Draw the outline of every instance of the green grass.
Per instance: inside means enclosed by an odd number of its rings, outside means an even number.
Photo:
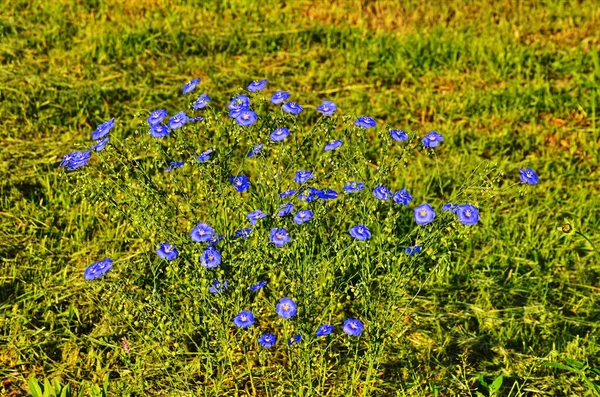
[[[557,231],[567,218],[599,247],[600,214],[598,86],[600,79],[600,13],[594,1],[572,2],[444,2],[440,5],[378,1],[298,2],[202,1],[16,1],[0,4],[0,260],[0,391],[8,396],[26,393],[29,378],[59,378],[77,388],[83,381],[101,386],[107,374],[113,395],[236,395],[257,393],[261,395],[416,395],[488,395],[480,376],[489,384],[502,373],[502,395],[592,395],[591,389],[578,374],[541,365],[545,361],[577,360],[599,367],[600,257],[585,239]],[[386,315],[402,315],[400,325],[388,336],[385,354],[372,351],[378,342],[365,346],[363,360],[344,350],[301,354],[295,360],[282,353],[248,358],[249,338],[242,347],[233,344],[222,315],[210,317],[214,330],[168,329],[176,324],[196,324],[210,301],[150,301],[142,306],[135,297],[148,297],[125,282],[141,280],[148,247],[124,219],[73,194],[76,184],[57,167],[63,155],[87,144],[92,128],[112,116],[120,120],[119,140],[139,126],[133,116],[161,106],[173,111],[184,106],[178,88],[193,76],[202,77],[202,88],[221,106],[240,87],[257,78],[268,78],[272,87],[288,89],[301,104],[318,104],[322,98],[335,101],[344,113],[374,116],[380,124],[422,134],[434,129],[446,136],[438,162],[420,153],[408,158],[408,167],[395,170],[395,181],[405,183],[419,200],[439,203],[459,192],[463,181],[484,160],[491,160],[513,180],[520,167],[529,166],[539,172],[540,184],[523,196],[495,194],[484,189],[465,191],[480,200],[482,220],[440,264],[431,257]],[[82,280],[84,267],[105,256],[118,258],[120,282],[104,287]],[[180,333],[207,332],[225,349],[195,341],[206,350],[175,349]],[[386,155],[385,140],[373,133],[367,156],[376,161]],[[135,312],[137,306],[169,308],[168,314]],[[347,304],[344,288],[337,286],[333,300]],[[132,344],[133,355],[127,355],[120,345],[123,336]],[[270,288],[291,288],[279,274]],[[306,112],[306,123],[316,123],[315,112]],[[185,279],[177,288],[196,288]]]

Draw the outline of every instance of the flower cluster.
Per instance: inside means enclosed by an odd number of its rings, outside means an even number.
[[[290,319],[298,314],[298,306],[294,300],[288,297],[283,297],[275,306],[275,311],[278,316],[284,319]],[[249,310],[243,310],[234,317],[232,321],[234,325],[238,328],[246,329],[254,325],[256,318],[254,314]],[[342,327],[345,334],[352,336],[360,336],[364,330],[364,324],[359,320],[355,318],[347,318]],[[258,343],[265,348],[270,348],[276,345],[277,339],[276,335],[272,333],[265,333],[258,337]],[[322,324],[315,330],[315,337],[321,337],[330,335],[334,330],[334,326],[329,324]],[[288,346],[301,342],[303,339],[301,334],[295,334],[288,339]],[[267,283],[265,282],[252,286],[252,290],[261,288]]]
[[[109,137],[106,137],[115,125],[114,118],[113,118],[97,126],[95,130],[92,133],[91,138],[96,141],[88,150],[82,151],[74,151],[64,156],[60,164],[61,167],[66,167],[67,171],[71,171],[84,166],[87,165],[91,157],[92,151],[100,152],[100,151],[104,150],[109,141]]]
[[[186,241],[164,241],[154,245],[153,249],[160,260],[178,262],[188,254],[186,247],[201,248],[194,260],[202,271],[212,272],[231,256],[226,245],[230,243],[242,246],[260,241],[274,252],[285,252],[298,243],[303,231],[316,230],[324,212],[341,201],[368,200],[375,206],[386,206],[392,211],[400,212],[413,219],[419,230],[429,232],[431,223],[436,222],[436,207],[415,195],[418,205],[414,205],[415,199],[406,187],[391,186],[354,176],[341,181],[343,188],[339,192],[330,187],[319,165],[306,165],[294,169],[284,178],[285,183],[295,187],[277,194],[282,201],[271,207],[259,204],[244,211],[247,224],[230,234],[221,235],[207,222],[199,222],[193,226]],[[271,104],[281,106],[278,120],[269,127],[256,128],[273,142],[267,144],[285,148],[297,134],[295,126],[281,126],[304,112],[304,108],[296,102],[289,101],[291,96],[289,92],[278,90],[270,98]],[[268,80],[252,81],[247,87],[247,92],[234,96],[227,105],[227,114],[235,131],[255,132],[249,128],[258,122],[259,116],[252,108],[253,94],[267,89]],[[205,120],[201,115],[189,116],[184,110],[170,115],[164,108],[150,111],[145,121],[150,136],[159,140],[186,131],[188,122]],[[96,142],[88,150],[68,153],[59,164],[70,171],[80,168],[88,163],[92,152],[104,150],[110,140],[107,136],[115,124],[113,118],[97,126],[91,136]],[[236,171],[228,171],[221,176],[227,193],[244,200],[260,195],[260,180],[251,171],[243,176],[241,167]],[[343,242],[351,248],[362,248],[372,244],[371,238],[380,234],[380,226],[360,216],[343,227]],[[474,226],[480,222],[479,208],[474,203],[446,203],[441,208],[440,218],[450,219],[454,217],[464,226]],[[419,140],[411,139],[405,131],[392,128],[386,141],[398,146],[410,140],[431,153],[444,142],[444,137],[436,131],[431,131]],[[329,133],[327,139],[317,141],[319,151],[329,159],[335,159],[352,150],[353,140],[347,136],[341,140]],[[314,331],[314,337],[325,337],[332,334],[337,327],[349,336],[360,336],[365,328],[364,323],[356,318],[348,318],[341,324],[320,324]],[[212,167],[219,164],[225,156],[218,147],[213,149],[193,151],[196,161],[191,162],[196,167]],[[291,297],[283,297],[273,306],[277,317],[288,320],[298,316],[299,306]],[[244,161],[254,165],[265,160],[269,152],[264,143],[253,144],[244,148],[242,155]],[[235,327],[246,330],[262,320],[250,310],[243,310],[231,319]],[[105,259],[89,266],[84,272],[85,280],[93,280],[102,276],[112,268],[112,259]],[[224,265],[208,286],[208,291],[216,296],[226,296],[230,281],[223,279]],[[345,127],[364,134],[364,129],[377,128],[377,120],[367,116],[361,116]],[[212,106],[210,97],[205,92],[192,101],[190,114]],[[320,120],[336,115],[337,105],[333,102],[325,100],[315,110],[321,114]],[[520,180],[525,184],[536,185],[540,179],[531,168],[520,169]],[[258,342],[262,347],[269,348],[277,345],[277,335],[275,331],[260,335]],[[401,248],[406,256],[413,256],[429,249],[425,242]],[[181,88],[183,95],[191,94],[201,81],[196,77]],[[261,294],[268,282],[264,279],[247,287],[251,292]],[[164,171],[173,171],[185,165],[185,161],[169,161]],[[289,346],[302,342],[303,334],[295,333],[286,340]],[[262,109],[264,104],[254,107]],[[204,292],[208,285],[202,285]]]
[[[253,125],[257,121],[258,117],[256,113],[250,108],[250,99],[245,95],[238,95],[231,100],[228,105],[229,111],[229,117],[233,118],[239,126],[246,127]]]

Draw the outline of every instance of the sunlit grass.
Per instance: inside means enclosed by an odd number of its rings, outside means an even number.
[[[523,394],[584,395],[586,386],[577,375],[540,366],[542,360],[572,358],[598,366],[598,262],[588,241],[557,231],[567,217],[598,246],[599,215],[597,86],[600,76],[597,23],[600,16],[594,2],[515,5],[504,2],[445,3],[439,7],[416,2],[398,7],[397,2],[278,2],[197,2],[184,5],[158,1],[113,1],[7,2],[0,4],[0,174],[0,259],[0,378],[7,379],[3,392],[20,395],[30,376],[62,378],[76,386],[85,380],[100,386],[108,373],[113,393],[183,394],[198,390],[201,395],[251,394],[256,390],[265,395],[378,394],[433,395],[438,388],[444,396],[487,391],[477,379],[482,373],[488,383],[503,373],[505,395],[516,383]],[[272,86],[288,90],[307,109],[304,121],[307,126],[318,122],[313,108],[323,99],[335,100],[342,113],[374,116],[382,129],[387,125],[421,136],[434,129],[446,137],[439,156],[431,157],[415,151],[393,170],[390,185],[407,187],[420,202],[447,202],[484,160],[494,161],[510,183],[522,166],[531,166],[540,174],[540,184],[524,197],[496,193],[479,180],[463,193],[475,197],[482,214],[481,224],[460,239],[439,265],[422,267],[404,294],[392,302],[381,302],[398,320],[385,345],[386,363],[376,368],[368,363],[376,344],[366,346],[365,361],[355,361],[347,372],[339,372],[324,349],[300,350],[298,361],[313,364],[288,371],[285,362],[263,354],[249,360],[245,350],[254,340],[228,351],[201,350],[187,360],[168,356],[176,337],[165,334],[169,316],[182,323],[213,302],[210,298],[182,303],[167,313],[146,312],[156,328],[139,330],[135,310],[157,302],[138,303],[145,293],[127,285],[127,274],[99,300],[99,287],[83,280],[84,267],[105,257],[119,258],[117,264],[133,266],[131,280],[144,274],[149,241],[131,235],[131,225],[109,211],[109,204],[92,205],[73,194],[76,183],[66,180],[56,167],[64,154],[85,146],[95,125],[117,116],[122,140],[140,125],[135,115],[163,106],[172,112],[184,108],[178,88],[193,76],[202,77],[204,89],[221,108],[237,89],[256,79],[268,78]],[[368,133],[366,155],[378,167],[388,153],[385,134]],[[200,171],[190,166],[173,183],[202,177]],[[283,270],[273,274],[272,292],[285,286]],[[246,209],[220,225],[244,221]],[[190,230],[196,220],[182,217],[181,230]],[[338,290],[329,304],[335,307],[347,291]],[[300,387],[313,370],[312,390]],[[154,151],[138,155],[140,161],[154,160]],[[121,337],[131,342],[131,354],[124,353]],[[215,315],[205,324],[218,324],[222,317]],[[256,142],[243,139],[244,151]],[[320,148],[315,144],[309,155],[318,156]],[[267,199],[259,205],[272,212]],[[207,145],[220,145],[216,135]],[[221,333],[214,338],[225,340],[231,336]],[[242,307],[226,307],[233,314]]]

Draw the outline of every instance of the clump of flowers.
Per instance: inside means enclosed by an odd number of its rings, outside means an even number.
[[[419,150],[425,155],[436,155],[445,145],[443,135],[433,130],[421,137],[398,129],[382,129],[372,116],[340,117],[336,103],[324,99],[319,106],[304,104],[301,98],[291,100],[290,91],[277,90],[269,94],[270,84],[266,79],[251,81],[244,92],[231,97],[228,103],[216,104],[206,92],[193,99],[184,110],[167,111],[160,106],[144,114],[137,134],[149,152],[154,148],[156,167],[119,152],[120,136],[108,136],[115,127],[115,117],[98,125],[92,133],[92,145],[65,155],[59,165],[72,175],[95,161],[118,176],[112,179],[116,190],[102,196],[132,223],[152,257],[152,293],[164,276],[166,285],[180,283],[186,286],[178,303],[193,301],[203,293],[206,302],[231,300],[224,306],[196,309],[215,312],[231,310],[226,317],[228,326],[237,328],[236,337],[261,328],[258,344],[267,349],[277,346],[278,335],[291,347],[306,338],[344,338],[349,342],[369,337],[372,327],[384,327],[362,306],[353,304],[351,294],[338,306],[327,303],[309,304],[311,300],[329,296],[330,279],[354,287],[370,285],[382,296],[393,296],[380,284],[382,279],[394,288],[405,274],[389,270],[399,263],[405,267],[428,259],[437,251],[436,241],[449,230],[476,231],[485,212],[476,198],[448,197],[453,202],[442,205],[439,197],[425,195],[409,184],[399,184],[392,171],[406,152]],[[374,165],[364,150],[367,134],[379,133],[388,145],[385,149],[388,162]],[[114,267],[110,258],[88,266],[84,273],[85,280],[99,279]],[[530,167],[519,170],[519,180],[526,185],[536,185],[540,178]],[[311,111],[319,119],[308,132],[301,128],[303,116]],[[201,82],[196,77],[180,88],[187,99]],[[276,293],[286,297],[266,304]],[[131,171],[139,180],[125,179]],[[112,283],[111,278],[96,283]],[[120,154],[120,162],[112,161]]]

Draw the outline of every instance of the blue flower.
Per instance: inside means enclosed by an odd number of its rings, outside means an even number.
[[[405,188],[403,188],[395,193],[393,197],[393,201],[399,204],[406,205],[404,206],[409,205],[410,201],[414,200],[413,199],[413,198]]]
[[[449,211],[453,213],[456,213],[460,205],[447,203],[448,204],[444,204],[442,208],[443,211]]]
[[[64,167],[68,166],[76,153],[79,153],[77,152],[71,152],[71,153],[64,155],[62,160],[59,166]]]
[[[253,324],[255,320],[254,316],[252,312],[248,310],[246,310],[239,313],[239,314],[234,317],[233,322],[236,327],[245,329],[249,327]]]
[[[165,169],[166,172],[169,172],[184,165],[184,162],[170,162],[169,166],[166,168]]]
[[[148,116],[147,121],[150,126],[154,126],[160,124],[163,120],[168,114],[167,110],[161,109],[157,109],[159,110],[155,110]]]
[[[282,192],[282,193],[279,194],[279,198],[285,198],[293,196],[295,193],[296,195],[297,190],[293,189]]]
[[[520,169],[520,178],[521,182],[529,184],[537,184],[539,180],[539,178],[535,171],[528,167],[524,169]]]
[[[408,140],[408,135],[405,131],[401,130],[390,130],[390,137],[396,141],[404,141]]]
[[[415,254],[421,252],[422,248],[421,246],[417,245],[415,246],[410,246],[406,247],[405,252],[406,254],[410,256]]]
[[[360,320],[353,318],[349,318],[344,322],[343,327],[343,331],[348,335],[353,336],[357,336],[361,335],[364,329],[364,325],[363,324]]]
[[[231,175],[230,180],[234,187],[236,191],[241,192],[239,193],[244,192],[248,190],[250,186],[250,182],[248,178],[247,177],[242,175],[237,175],[239,176],[232,176]]]
[[[197,110],[205,108],[207,104],[211,99],[206,93],[200,95],[192,105],[193,109]]]
[[[436,214],[433,208],[428,204],[423,204],[414,208],[414,216],[415,222],[419,225],[425,225],[431,223],[434,219]]]
[[[290,298],[286,297],[281,299],[276,306],[276,311],[279,316],[283,318],[288,319],[296,315],[297,313],[297,306],[295,302]]]
[[[268,80],[267,79],[263,79],[265,80],[255,81],[251,82],[247,87],[248,91],[252,92],[256,92],[262,90],[266,88]]]
[[[363,190],[364,189],[364,185],[362,182],[350,181],[344,186],[344,190],[348,193],[355,193]]]
[[[87,267],[84,274],[86,280],[92,280],[101,277],[111,269],[112,269],[112,263],[113,263],[112,259],[107,258],[103,260],[95,263]]]
[[[157,249],[156,247],[156,252],[159,257],[163,259],[170,260],[168,261],[175,259],[179,254],[177,249],[176,246],[166,243],[161,243]]]
[[[154,125],[156,126],[151,126],[149,130],[150,135],[155,138],[162,138],[170,134],[171,130],[167,127],[163,125]]]
[[[235,97],[229,102],[228,107],[230,110],[237,111],[249,108],[250,102],[249,98],[245,95],[238,95]]]
[[[371,128],[376,127],[376,122],[373,118],[366,116],[361,116],[355,120],[354,125],[357,126],[364,128]]]
[[[243,228],[235,232],[235,236],[238,237],[247,238],[249,237],[252,230],[252,228]]]
[[[293,180],[298,183],[301,184],[305,183],[305,182],[314,178],[313,174],[310,171],[300,170],[298,171],[297,171],[296,175]]]
[[[206,162],[210,160],[210,155],[215,151],[211,149],[210,149],[206,151],[197,156],[196,159],[200,162]]]
[[[200,262],[203,267],[208,268],[214,268],[218,266],[221,262],[222,257],[220,253],[217,249],[212,246],[208,246],[202,254],[200,258]]]
[[[292,336],[288,341],[288,346],[291,346],[296,343],[300,343],[302,340],[302,336],[299,334]]]
[[[222,281],[216,280],[215,280],[209,288],[209,292],[213,293],[214,294],[218,294],[224,292],[228,287],[228,282],[226,281],[220,282]]]
[[[386,187],[382,185],[376,187],[373,191],[374,196],[378,199],[387,201],[388,200],[392,197],[392,194],[390,190]]]
[[[422,140],[422,144],[426,147],[430,148],[434,148],[438,146],[440,142],[444,140],[443,136],[435,131],[432,131],[426,135]]]
[[[107,135],[114,126],[114,118],[111,119],[97,126],[96,130],[92,132],[91,140],[97,140],[102,138]]]
[[[313,218],[313,212],[310,210],[299,210],[295,215],[293,219],[294,223],[295,223],[299,225],[309,221]]]
[[[74,152],[72,153],[72,157],[68,166],[67,170],[72,170],[85,166],[88,162],[91,156],[91,151],[89,150],[85,150],[87,151],[78,152]]]
[[[319,190],[315,188],[309,187],[307,190],[298,195],[298,199],[307,203],[308,203],[312,202],[318,199],[318,196]]]
[[[214,229],[206,223],[202,222],[196,225],[191,231],[190,234],[192,241],[197,242],[206,242],[210,241],[214,233]]]
[[[331,151],[338,148],[342,146],[343,142],[342,140],[335,140],[325,145],[324,150],[325,151]]]
[[[252,125],[256,122],[257,118],[257,117],[256,113],[249,109],[244,109],[246,110],[241,110],[239,114],[235,119],[239,126],[247,127]]]
[[[259,209],[256,210],[249,213],[248,213],[247,217],[249,220],[251,225],[256,225],[257,221],[268,216],[269,215],[263,212]]]
[[[187,94],[193,90],[200,82],[200,79],[198,78],[194,78],[194,79],[190,81],[182,86],[182,90],[183,94]]]
[[[465,204],[467,205],[462,205],[458,207],[458,209],[456,213],[459,220],[462,224],[467,226],[474,225],[478,222],[479,218],[479,212],[477,208],[469,204]]]
[[[252,110],[248,107],[245,107],[240,109],[234,110],[230,110],[230,113],[229,111],[228,116],[234,119],[235,119],[240,115],[242,111],[248,110]]]
[[[294,223],[295,223],[299,225],[309,221],[313,218],[313,212],[310,210],[299,210],[295,215],[293,219]]]
[[[289,129],[285,128],[278,128],[274,130],[274,132],[270,135],[270,139],[275,142],[283,141],[286,138],[290,135],[290,133]]]
[[[369,229],[369,228],[364,225],[360,224],[362,225],[357,225],[350,228],[349,230],[349,234],[354,238],[358,240],[366,240],[371,238],[371,233]]]
[[[290,113],[291,114],[296,115],[300,113],[304,110],[303,107],[296,103],[292,102],[286,102],[282,107],[282,108],[286,113]]]
[[[250,102],[249,98],[245,95],[238,95],[229,102],[228,107],[230,109],[229,116],[233,118],[238,117],[241,112],[245,110],[248,110],[250,106]]]
[[[273,334],[269,333],[265,333],[258,338],[258,341],[260,345],[266,348],[270,348],[276,344],[276,336]]]
[[[89,148],[92,150],[94,150],[97,152],[104,150],[104,149],[109,141],[109,139],[108,137],[98,141],[93,145]]]
[[[263,149],[264,145],[265,144],[258,144],[253,147],[253,149],[248,153],[248,157],[251,158],[261,153]]]
[[[270,234],[270,240],[274,245],[278,247],[282,247],[291,240],[291,239],[286,229],[280,228],[272,228]]]
[[[223,236],[221,234],[217,233],[213,233],[213,234],[210,239],[209,238],[208,244],[212,246],[216,246],[219,242],[223,240]]]
[[[338,196],[338,192],[334,190],[330,189],[325,189],[321,190],[317,190],[317,195],[320,199],[327,200],[336,199]]]
[[[324,100],[323,100],[321,105],[316,108],[317,111],[321,112],[323,116],[332,116],[333,114],[337,109],[337,107],[335,103],[330,101]]]
[[[83,166],[87,164],[91,156],[91,152],[92,151],[88,150],[83,152],[72,152],[64,156],[59,166],[66,167],[69,171]]]
[[[334,329],[334,326],[328,324],[324,324],[320,326],[319,326],[315,333],[315,335],[319,337],[324,336],[331,334]]]
[[[290,94],[291,93],[279,90],[278,91],[274,93],[270,99],[271,102],[278,105],[282,103],[290,97]]]
[[[267,281],[262,281],[252,285],[250,288],[252,292],[256,292],[261,289],[267,285]]]
[[[184,125],[189,121],[189,119],[185,112],[186,111],[181,111],[170,118],[168,126],[172,130],[181,128]]]
[[[71,152],[71,153],[64,155],[62,161],[61,159],[61,163],[58,165],[61,167],[67,167],[70,163],[73,158],[73,157],[77,152]]]
[[[310,188],[308,189],[311,189],[310,194],[315,197],[324,199],[324,197],[323,197],[325,194],[323,190],[322,189]],[[301,197],[301,201],[302,199],[304,197]],[[310,199],[309,201],[306,202],[310,202]]]
[[[287,215],[291,213],[294,207],[292,203],[287,203],[282,205],[281,205],[277,214],[277,216],[282,217]]]

